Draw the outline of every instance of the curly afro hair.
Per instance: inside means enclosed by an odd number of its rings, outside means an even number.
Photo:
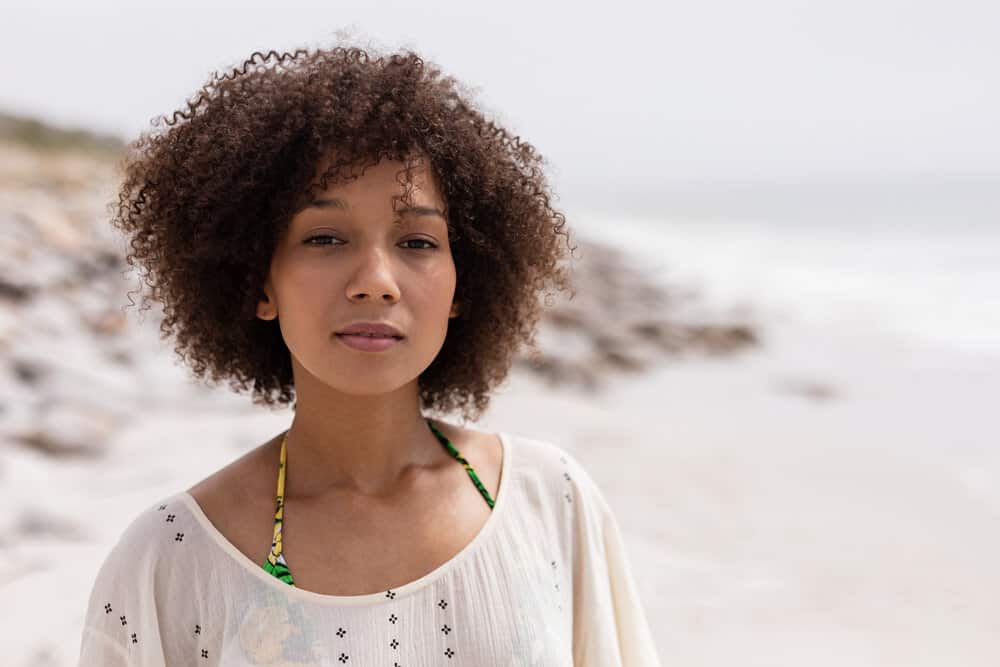
[[[549,187],[541,167],[545,161],[532,146],[486,118],[470,101],[464,86],[408,49],[387,56],[351,45],[333,48],[253,55],[227,75],[215,72],[185,109],[152,120],[153,130],[139,134],[119,165],[124,175],[116,203],[109,205],[113,226],[130,238],[126,261],[152,290],[149,298],[162,305],[161,337],[176,336],[175,351],[200,380],[227,381],[233,390],[252,390],[253,402],[272,406],[293,403],[294,387],[291,360],[276,320],[264,321],[255,316],[273,250],[293,215],[311,200],[314,188],[351,179],[350,165],[374,164],[386,157],[406,163],[407,184],[414,154],[428,158],[446,204],[449,240],[456,269],[459,316],[451,321],[442,349],[418,379],[421,407],[444,413],[460,410],[466,419],[478,419],[489,403],[490,391],[504,380],[522,343],[537,360],[536,325],[542,313],[538,295],[552,286],[561,291],[570,287],[561,235],[572,253],[563,214],[551,208]],[[317,178],[319,160],[336,148],[336,160]]]

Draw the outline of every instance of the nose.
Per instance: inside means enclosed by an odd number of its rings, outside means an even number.
[[[391,262],[387,254],[381,250],[377,250],[364,254],[357,269],[353,274],[346,287],[347,296],[352,302],[372,298],[392,302],[399,301],[399,287],[393,276]]]

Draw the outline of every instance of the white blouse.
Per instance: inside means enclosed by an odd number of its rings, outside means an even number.
[[[592,478],[569,453],[553,443],[500,432],[503,451],[500,480],[493,511],[475,538],[450,560],[416,580],[391,590],[345,597],[315,593],[285,583],[245,556],[215,528],[189,493],[177,492],[139,513],[122,534],[97,573],[86,612],[80,652],[80,667],[153,666],[428,667],[432,665],[513,666],[656,667],[660,665],[614,515]]]

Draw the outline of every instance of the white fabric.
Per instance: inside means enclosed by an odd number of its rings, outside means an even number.
[[[287,585],[241,553],[210,522],[187,491],[178,492],[138,514],[109,553],[96,576],[86,612],[80,655],[81,667],[223,665],[423,667],[433,665],[496,666],[525,665],[603,667],[655,667],[660,665],[615,518],[595,482],[571,455],[553,443],[500,432],[504,451],[499,485],[492,514],[475,538],[457,555],[425,576],[393,590],[357,596],[323,595]]]

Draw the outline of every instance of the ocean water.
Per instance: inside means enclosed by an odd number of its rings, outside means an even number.
[[[645,269],[670,284],[697,289],[707,307],[720,312],[751,309],[764,320],[800,323],[842,335],[882,337],[929,352],[936,350],[983,356],[1000,362],[1000,218],[991,206],[973,205],[949,215],[938,202],[922,209],[917,201],[905,206],[881,206],[869,211],[846,205],[840,213],[827,207],[795,211],[781,210],[769,219],[765,206],[757,206],[747,215],[735,210],[724,214],[613,215],[583,210],[567,214],[568,223],[582,238],[591,237],[623,247],[641,259]]]

